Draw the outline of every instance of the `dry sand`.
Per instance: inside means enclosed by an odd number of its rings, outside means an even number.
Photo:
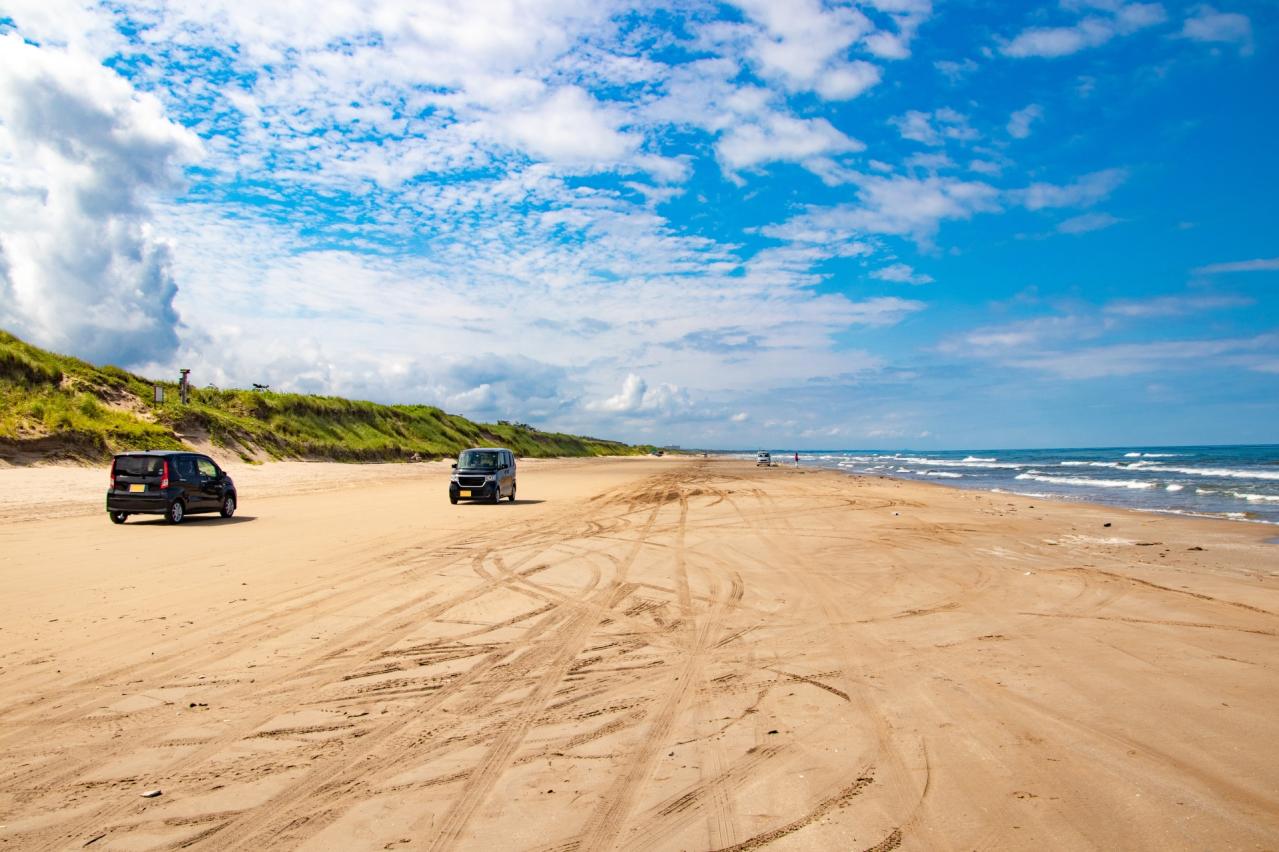
[[[103,471],[0,470],[0,848],[17,849],[837,849],[1279,849],[1279,550],[1262,526],[1171,518],[821,472],[669,458],[524,464],[518,504],[449,506],[443,466],[272,465],[238,471],[242,513],[233,521],[195,516],[178,528],[142,518],[114,527],[101,509]]]

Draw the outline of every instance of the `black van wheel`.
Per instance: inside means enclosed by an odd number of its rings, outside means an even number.
[[[174,500],[168,507],[165,513],[166,520],[171,524],[180,524],[185,516],[185,507],[181,500]]]
[[[458,497],[450,492],[449,500],[452,505],[456,505],[458,502]]]
[[[115,512],[110,512],[109,515],[112,522],[116,524],[124,524],[129,514],[117,511]]]
[[[493,491],[491,498],[491,503],[495,505],[499,504],[501,499],[501,491],[499,483],[495,482],[494,484]]]
[[[224,518],[232,518],[236,509],[236,500],[234,495],[227,494],[223,498],[220,508],[220,515]]]
[[[516,483],[512,482],[511,491],[508,498],[511,503],[515,502],[516,496]]]

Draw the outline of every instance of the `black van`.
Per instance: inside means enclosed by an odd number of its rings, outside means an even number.
[[[237,505],[237,493],[232,479],[205,455],[181,451],[149,451],[119,454],[113,459],[109,489],[106,496],[106,509],[113,523],[122,524],[132,514],[162,514],[171,524],[179,524],[187,514],[217,512],[228,518],[234,515]]]
[[[516,495],[516,462],[513,452],[504,448],[473,448],[462,451],[454,465],[449,487],[449,500],[454,505],[461,499],[483,500],[496,504],[504,495],[514,502]]]

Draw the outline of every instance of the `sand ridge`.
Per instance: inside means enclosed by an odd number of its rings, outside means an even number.
[[[47,503],[13,504],[0,527],[5,566],[0,583],[0,841],[11,848],[172,849],[670,849],[1273,848],[1279,845],[1279,749],[1272,736],[1279,682],[1273,660],[1279,628],[1279,550],[1250,525],[1163,517],[911,483],[731,462],[672,459],[547,462],[521,468],[520,501],[510,506],[447,505],[444,467],[314,468],[312,479],[271,473],[242,484],[242,515],[232,522],[196,516],[177,529],[146,519],[114,528],[87,500],[45,519],[22,518]]]

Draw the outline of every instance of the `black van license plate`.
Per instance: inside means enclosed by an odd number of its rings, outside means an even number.
[[[134,493],[145,492],[146,488],[146,484],[135,484],[137,483],[129,485],[129,492]]]
[[[471,497],[473,493],[469,490],[459,490],[459,497]]]

